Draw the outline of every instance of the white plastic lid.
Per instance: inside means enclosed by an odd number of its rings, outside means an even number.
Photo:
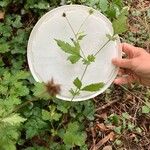
[[[113,34],[113,30],[111,22],[102,14],[98,11],[94,10],[93,14],[89,16],[89,11],[91,8],[85,6],[77,5],[67,5],[56,8],[47,13],[39,20],[35,26],[32,31],[28,42],[28,46],[27,53],[29,66],[32,74],[35,80],[39,82],[43,82],[47,83],[49,81],[53,78],[54,82],[61,85],[61,91],[57,98],[69,101],[73,98],[69,90],[74,87],[73,82],[76,77],[80,78],[83,73],[85,66],[81,60],[75,64],[71,64],[67,59],[68,55],[61,50],[54,39],[59,39],[71,43],[71,39],[69,38],[74,38],[74,35],[71,29],[66,20],[62,15],[64,13],[66,14],[73,29],[76,33],[81,26],[80,33],[83,31],[86,35],[81,42],[81,47],[84,52],[86,56],[96,53],[104,44],[108,39],[105,34]],[[119,40],[115,41],[112,41],[107,44],[96,57],[96,61],[89,66],[82,82],[86,85],[94,83],[103,82],[106,84],[100,91],[96,92],[81,92],[80,95],[75,97],[72,101],[80,101],[90,99],[100,94],[106,90],[111,84],[115,78],[117,74],[118,70],[111,62],[112,58],[121,57],[121,52],[118,48]],[[85,18],[87,18],[85,22]]]

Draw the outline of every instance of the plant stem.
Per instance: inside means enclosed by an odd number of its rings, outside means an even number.
[[[67,17],[66,15],[65,19],[66,17],[67,22],[71,29],[74,35],[77,42],[79,42],[77,36],[77,35],[74,30],[68,18]],[[86,57],[81,47],[80,48],[84,58],[85,60]]]
[[[105,43],[104,44],[94,55],[95,56],[97,56],[100,51],[111,41],[110,39]]]
[[[9,113],[9,114],[17,112],[19,110],[30,103],[35,102],[39,100],[39,98],[34,98],[30,100],[28,100],[26,101],[15,108],[14,107],[14,111],[13,109],[11,113]],[[39,95],[43,96],[41,95],[45,94],[46,90],[45,92],[43,92]]]
[[[81,77],[81,81],[82,81],[84,77],[86,72],[89,65],[86,65],[86,66],[83,73]]]
[[[93,55],[96,56],[97,56],[100,51],[112,40],[109,39],[98,51]],[[80,80],[82,81],[88,68],[89,64],[87,64],[82,75]],[[72,102],[78,93],[79,91],[80,93],[81,89],[76,88],[75,93],[71,100]]]
[[[80,80],[82,81],[88,68],[89,64],[87,64],[84,70]],[[76,88],[75,93],[71,100],[72,101],[73,101],[75,97],[78,93],[79,91],[80,93],[81,89]]]
[[[77,34],[75,35],[78,35],[82,27],[86,21],[89,17],[91,15],[88,15],[83,22],[79,28]]]
[[[37,101],[39,100],[37,99],[32,99],[34,100],[29,100],[23,103],[14,109],[11,113],[15,113],[16,112],[22,108],[30,103]]]

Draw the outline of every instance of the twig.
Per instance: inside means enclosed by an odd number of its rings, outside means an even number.
[[[135,124],[136,122],[136,118],[139,107],[139,101],[135,112],[134,115],[133,120],[134,118]]]
[[[117,102],[121,100],[120,99],[116,99],[118,100],[111,101],[105,105],[101,107],[96,109],[96,111],[100,111],[103,110]]]
[[[136,95],[130,91],[125,87],[121,85],[118,85],[127,92],[129,93],[137,99],[143,103],[148,107],[150,108],[146,103],[146,102]]]

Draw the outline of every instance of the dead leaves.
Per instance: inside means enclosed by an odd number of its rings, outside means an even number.
[[[96,150],[97,150],[101,147],[107,142],[110,140],[111,141],[113,141],[115,135],[114,132],[112,132],[110,133],[101,140],[95,145]]]
[[[93,130],[91,131],[94,131],[94,136],[92,136],[94,140],[93,144],[90,150],[97,150],[103,146],[109,141],[114,141],[115,139],[115,134],[112,130],[114,129],[114,126],[110,126],[109,124],[109,126],[104,124],[105,123],[97,123],[94,128],[92,128]],[[97,140],[95,140],[95,131],[102,132],[100,133],[105,133],[106,136],[95,144]],[[112,150],[112,147],[110,146],[105,146],[103,150]]]
[[[105,150],[112,150],[112,146],[106,146],[102,149]]]
[[[0,20],[3,20],[5,15],[5,12],[0,11]]]
[[[94,146],[90,149],[93,150],[98,150],[100,148],[110,140],[111,141],[113,141],[115,136],[115,133],[113,132],[111,132],[102,139]]]
[[[100,130],[102,132],[110,131],[114,129],[115,127],[116,126],[108,125],[104,125],[104,123],[99,123],[101,124],[96,124],[97,131],[98,130]]]

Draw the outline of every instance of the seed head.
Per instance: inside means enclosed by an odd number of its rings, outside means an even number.
[[[66,13],[64,12],[62,16],[65,17],[66,17]]]
[[[52,96],[55,96],[60,93],[61,89],[59,84],[55,84],[53,78],[49,81],[48,81],[46,85],[45,85],[48,93]]]

